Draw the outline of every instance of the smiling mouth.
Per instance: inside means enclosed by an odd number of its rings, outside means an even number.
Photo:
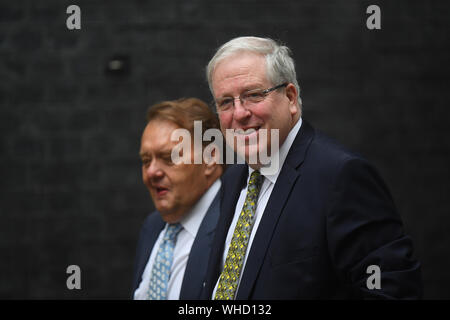
[[[246,136],[250,135],[259,131],[260,127],[261,126],[256,126],[258,127],[254,127],[246,129],[247,130],[241,129],[236,129],[235,131],[235,135],[239,135],[242,136],[242,135]]]
[[[168,189],[163,187],[155,187],[156,192],[157,196],[161,196],[165,195],[168,191]]]

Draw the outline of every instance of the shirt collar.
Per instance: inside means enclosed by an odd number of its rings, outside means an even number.
[[[279,165],[277,170],[276,173],[272,174],[263,174],[264,177],[274,184],[276,181],[289,151],[301,127],[302,123],[302,118],[300,117],[297,122],[291,130],[283,143],[280,148],[278,153],[279,155]],[[249,165],[249,177],[254,170]]]
[[[221,186],[221,180],[219,177],[210,187],[190,210],[184,215],[180,222],[183,227],[191,236],[195,238],[198,230],[210,206]]]

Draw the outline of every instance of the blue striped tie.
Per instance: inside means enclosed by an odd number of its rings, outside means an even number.
[[[167,296],[168,284],[170,277],[171,268],[173,260],[173,253],[178,234],[182,228],[181,224],[178,223],[169,225],[158,250],[156,258],[152,270],[148,293],[148,300],[167,300]]]

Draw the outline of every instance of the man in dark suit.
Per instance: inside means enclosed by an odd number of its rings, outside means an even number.
[[[133,282],[133,298],[141,300],[148,299],[156,300],[199,299],[203,286],[212,239],[219,215],[220,207],[219,191],[221,187],[222,166],[214,161],[195,163],[195,154],[199,150],[183,150],[183,157],[180,162],[173,162],[172,151],[179,141],[170,139],[177,128],[191,133],[189,140],[194,138],[194,121],[201,121],[203,131],[219,127],[217,117],[203,101],[193,98],[161,102],[150,108],[147,117],[148,122],[142,135],[140,153],[142,164],[142,177],[157,210],[146,218],[140,234],[137,250]]]
[[[319,299],[342,298],[420,298],[422,294],[420,264],[412,257],[413,251],[411,239],[404,234],[402,222],[387,188],[374,167],[359,155],[349,151],[317,131],[301,117],[301,102],[294,64],[289,49],[270,39],[243,37],[230,40],[219,49],[207,66],[207,77],[215,102],[223,134],[232,129],[233,135],[226,135],[227,143],[246,160],[246,164],[230,166],[223,178],[223,194],[220,217],[208,268],[203,299]],[[279,166],[270,172],[264,170],[275,161]],[[261,154],[270,154],[271,162],[263,162]],[[238,139],[245,142],[240,145]]]

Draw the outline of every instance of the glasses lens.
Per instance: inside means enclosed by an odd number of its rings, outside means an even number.
[[[216,106],[218,109],[219,110],[225,110],[230,109],[233,103],[233,99],[229,98],[224,98],[216,101]]]
[[[260,102],[264,99],[265,95],[265,94],[263,90],[254,90],[246,92],[242,96],[242,100],[247,103],[256,103]]]

